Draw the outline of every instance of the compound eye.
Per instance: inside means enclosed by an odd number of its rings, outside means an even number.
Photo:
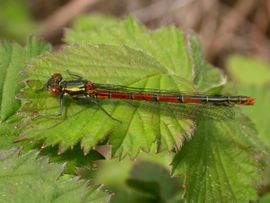
[[[50,89],[49,87],[49,91],[52,96],[56,96],[59,95],[60,91],[60,89],[56,87],[51,87]]]

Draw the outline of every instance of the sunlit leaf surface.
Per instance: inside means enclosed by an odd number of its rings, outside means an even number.
[[[122,121],[122,124],[110,118],[93,103],[83,103],[77,102],[66,97],[64,103],[65,108],[63,117],[53,118],[42,118],[35,120],[29,119],[26,131],[24,133],[28,138],[45,139],[46,145],[54,145],[60,143],[62,150],[74,145],[81,140],[81,144],[86,152],[92,147],[102,140],[110,133],[109,142],[112,144],[114,153],[119,155],[124,154],[129,154],[134,157],[138,153],[140,149],[148,150],[154,141],[159,142],[160,148],[166,148],[171,149],[181,145],[182,141],[191,136],[193,126],[193,122],[189,119],[178,118],[167,114],[160,114],[156,111],[145,111],[144,107],[135,106],[126,102],[110,101],[106,100],[100,102],[105,109],[114,117]],[[140,51],[135,50],[125,46],[99,45],[96,46],[90,45],[84,46],[76,46],[68,47],[61,52],[43,57],[35,61],[28,68],[28,89],[24,92],[25,104],[23,109],[30,112],[37,111],[40,113],[50,113],[57,112],[59,108],[58,98],[54,98],[46,92],[38,91],[50,76],[53,72],[59,72],[63,74],[64,78],[70,78],[66,70],[75,71],[89,80],[101,83],[118,84],[136,87],[145,87],[152,88],[192,90],[192,85],[186,80],[168,74],[166,69],[153,58]]]
[[[70,44],[84,44],[86,43],[95,44],[99,43],[104,44],[123,45],[127,45],[132,48],[138,49],[152,56],[171,74],[179,76],[193,82],[200,87],[201,90],[210,89],[210,88],[219,86],[223,84],[225,79],[217,69],[213,69],[205,60],[203,56],[200,43],[195,35],[191,34],[185,34],[175,27],[162,28],[150,33],[145,27],[137,22],[131,17],[130,17],[125,20],[117,24],[104,26],[101,26],[95,30],[91,30],[91,25],[88,30],[82,30],[75,28],[75,30],[68,30],[65,37],[66,42]]]
[[[58,99],[50,97],[47,92],[37,93],[37,89],[42,87],[52,73],[59,72],[67,79],[71,78],[66,69],[94,82],[107,84],[124,85],[132,87],[149,88],[183,91],[196,91],[194,81],[198,68],[201,75],[206,70],[209,74],[212,70],[207,66],[200,67],[199,63],[194,64],[193,59],[197,61],[203,56],[199,55],[200,47],[194,36],[190,42],[193,47],[188,50],[183,33],[173,27],[150,32],[130,18],[116,27],[95,29],[90,32],[82,31],[79,36],[75,33],[69,32],[67,39],[75,43],[79,41],[85,44],[69,46],[60,51],[34,61],[28,68],[28,88],[23,97],[30,102],[24,106],[24,111],[35,111],[41,113],[56,113],[59,107]],[[61,152],[80,141],[83,149],[87,152],[99,142],[104,140],[109,135],[109,142],[112,146],[114,156],[121,156],[129,155],[134,158],[141,149],[147,151],[155,141],[159,150],[168,149],[179,149],[185,139],[190,139],[194,128],[193,118],[186,115],[185,107],[170,110],[166,113],[159,111],[159,107],[151,107],[155,110],[147,111],[144,104],[134,105],[128,102],[108,101],[100,101],[105,110],[115,118],[122,121],[122,123],[116,122],[111,119],[93,103],[83,104],[65,98],[64,104],[65,108],[63,118],[43,118],[36,121],[29,121],[29,125],[22,138],[44,139],[46,145],[54,145],[59,143]],[[214,81],[209,80],[209,88],[199,84],[201,80],[197,77],[196,82],[205,89],[210,89],[214,86],[220,86],[223,79],[219,71],[213,71],[211,79],[216,78]],[[91,45],[86,43],[105,43],[113,45]],[[214,108],[207,110],[214,112]]]
[[[174,171],[185,179],[184,185],[186,189],[184,194],[188,201],[193,202],[246,202],[250,200],[257,200],[257,194],[253,184],[260,180],[259,172],[260,166],[258,162],[264,150],[252,123],[244,114],[237,113],[237,121],[233,121],[224,123],[206,122],[203,121],[198,124],[193,140],[185,144],[181,151],[177,154],[173,162]]]

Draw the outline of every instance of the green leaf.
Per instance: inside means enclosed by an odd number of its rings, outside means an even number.
[[[25,202],[108,202],[108,196],[96,188],[87,186],[87,182],[78,180],[77,178],[59,178],[64,169],[64,165],[49,163],[47,158],[37,158],[37,153],[32,151],[22,155],[18,156],[14,150],[0,152],[0,175],[1,179],[0,184],[1,189],[0,192],[0,201],[3,202]]]
[[[102,44],[125,45],[129,46],[129,47],[141,50],[149,55],[153,56],[170,74],[174,74],[189,81],[193,81],[195,79],[194,83],[202,90],[210,89],[217,86],[224,85],[224,78],[218,70],[213,68],[206,63],[201,54],[201,47],[199,42],[195,35],[189,35],[186,41],[184,34],[178,29],[174,27],[162,28],[150,33],[144,26],[138,23],[137,23],[131,16],[117,25],[107,26],[94,30],[74,31],[68,30],[65,36],[65,40],[67,43],[76,44],[80,43],[83,44],[87,43],[94,44]]]
[[[108,100],[100,101],[103,107],[114,117],[123,122],[121,123],[110,119],[107,115],[91,102],[87,104],[79,103],[72,101],[66,97],[64,103],[65,108],[63,117],[59,118],[41,118],[34,121],[27,117],[25,121],[27,128],[21,138],[34,138],[40,140],[45,139],[45,146],[54,145],[60,143],[60,151],[63,151],[81,141],[82,148],[87,152],[100,141],[102,141],[110,132],[109,143],[112,144],[114,156],[124,156],[128,154],[132,157],[136,156],[140,149],[148,151],[154,141],[158,142],[159,149],[172,149],[181,146],[183,140],[191,136],[193,126],[193,122],[189,119],[185,119],[177,117],[177,112],[170,112],[171,116],[153,111],[146,111],[144,106],[134,106],[124,101],[112,101]],[[63,51],[46,56],[33,61],[32,65],[28,67],[28,86],[24,94],[24,111],[44,113],[54,113],[59,111],[59,99],[51,97],[47,92],[35,91],[42,87],[53,72],[58,72],[62,73],[64,78],[70,78],[66,70],[79,74],[92,81],[100,83],[116,84],[135,87],[158,88],[180,90],[193,90],[192,84],[186,80],[176,76],[168,74],[166,69],[153,58],[140,51],[132,49],[126,46],[98,45],[83,45],[77,46],[66,47]]]
[[[210,64],[206,61],[205,57],[203,56],[202,49],[199,39],[193,34],[189,34],[188,37],[188,44],[189,52],[194,71],[194,83],[198,89],[203,90],[212,90],[212,94],[215,88],[223,87],[226,83],[226,78],[219,69],[215,68]]]
[[[130,18],[117,25],[89,31],[77,32],[79,34],[67,38],[84,44],[70,46],[57,53],[47,56],[35,61],[28,69],[28,89],[24,95],[26,101],[31,101],[24,106],[24,111],[39,111],[39,113],[56,113],[59,107],[58,100],[49,96],[48,93],[37,93],[35,89],[40,89],[46,82],[52,73],[59,72],[63,74],[64,78],[71,78],[66,72],[67,69],[80,75],[87,79],[97,83],[114,84],[144,88],[156,88],[183,91],[199,91],[193,87],[197,84],[207,90],[205,83],[201,85],[199,80],[212,81],[205,76],[210,73],[211,78],[219,78],[211,82],[209,88],[221,85],[220,79],[222,78],[219,71],[211,71],[211,67],[206,65],[200,69],[200,74],[205,74],[201,80],[198,76],[194,85],[195,77],[200,65],[197,61],[202,58],[199,45],[194,36],[190,42],[193,47],[190,52],[187,50],[183,33],[173,27],[160,29],[154,32],[149,32],[141,25]],[[22,138],[34,138],[40,140],[45,140],[45,146],[59,144],[61,152],[81,141],[82,148],[87,152],[110,133],[109,142],[113,148],[113,157],[129,155],[134,158],[141,149],[147,151],[155,141],[158,150],[180,148],[184,139],[190,139],[194,125],[193,120],[180,118],[177,114],[182,114],[183,110],[169,110],[169,114],[161,111],[159,107],[155,107],[156,111],[146,111],[143,104],[135,107],[128,102],[108,101],[102,101],[102,105],[108,113],[119,120],[124,121],[121,125],[111,119],[94,105],[72,104],[71,100],[65,99],[65,115],[60,119],[41,119],[36,122],[28,122],[29,125]],[[114,45],[86,45],[85,42],[94,43],[106,43]],[[196,64],[192,64],[192,57],[195,57]]]
[[[186,189],[184,195],[188,202],[246,202],[257,199],[257,193],[254,184],[259,181],[259,174],[260,166],[257,161],[262,158],[262,154],[263,146],[260,142],[256,131],[250,120],[245,115],[238,112],[234,121],[219,123],[203,121],[199,122],[193,140],[185,144],[181,151],[177,154],[173,162],[174,171],[183,177],[185,181],[184,185]]]
[[[0,34],[0,38],[9,39],[14,39],[21,42],[26,41],[27,36],[31,34],[33,34],[37,27],[37,26],[30,15],[30,11],[28,9],[27,4],[25,0],[1,0],[0,9],[0,27],[1,25]]]
[[[253,85],[262,85],[269,84],[270,78],[270,68],[269,70],[270,65],[265,62],[262,61],[254,58],[250,58],[236,55],[237,56],[232,56],[228,59],[227,64],[227,68],[230,73],[235,81],[239,83]]]
[[[94,168],[95,164],[92,162],[94,161],[106,159],[103,156],[96,151],[92,150],[86,155],[84,154],[80,148],[81,147],[77,145],[72,149],[70,149],[66,151],[62,154],[57,154],[57,147],[46,148],[42,151],[41,151],[40,155],[45,156],[50,156],[52,161],[58,163],[65,163],[66,165],[65,170],[65,174],[75,174],[78,169],[83,170],[84,170],[84,173],[88,172],[90,176],[90,171]]]
[[[24,85],[20,82],[23,78],[20,72],[22,71],[24,67],[31,58],[39,55],[49,50],[48,45],[33,38],[29,38],[28,42],[24,48],[17,44],[3,41],[4,42],[0,42],[0,149],[5,149],[9,148],[12,138],[20,133],[20,129],[15,129],[15,125],[19,122],[19,118],[15,114],[21,105],[20,101],[15,98],[20,90]]]

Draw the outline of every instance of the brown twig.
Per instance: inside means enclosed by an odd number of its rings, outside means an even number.
[[[131,12],[131,14],[139,19],[143,22],[146,23],[152,20],[159,18],[165,14],[169,12],[174,12],[172,11],[182,8],[180,7],[184,7],[194,1],[195,0],[180,0],[182,1],[176,0],[171,0],[169,1],[165,0],[161,0],[159,1],[154,3],[148,6]],[[169,2],[171,4],[168,9]]]
[[[239,26],[245,23],[245,19],[246,17],[254,7],[257,3],[257,0],[247,0],[245,1],[238,1],[234,8],[230,8],[230,10],[227,15],[223,16],[223,21],[221,25],[217,31],[214,38],[212,39],[211,52],[210,59],[217,55],[225,46],[226,48],[226,44],[231,44],[233,40],[232,40]]]

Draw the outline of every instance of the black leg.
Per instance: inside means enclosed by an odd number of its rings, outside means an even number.
[[[63,96],[65,94],[62,94],[61,96],[60,94],[59,101],[59,112],[54,114],[41,114],[33,118],[32,120],[35,120],[41,117],[56,117],[54,116],[58,117],[56,116],[61,116],[63,111]]]
[[[90,99],[90,101],[96,105],[97,105],[97,107],[103,111],[106,115],[112,119],[121,123],[123,122],[115,118],[106,111],[99,102],[93,99]]]

